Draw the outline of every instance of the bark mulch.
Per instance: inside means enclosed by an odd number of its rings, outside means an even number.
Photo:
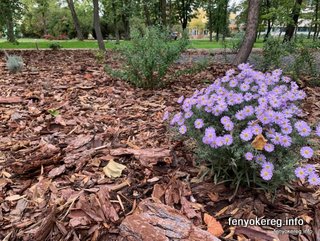
[[[155,90],[145,90],[134,88],[123,81],[112,78],[105,73],[103,65],[97,63],[91,51],[14,51],[23,57],[25,66],[22,72],[14,75],[7,72],[3,53],[0,56],[0,240],[205,240],[216,240],[212,234],[218,235],[217,230],[222,225],[221,240],[320,240],[320,191],[301,183],[295,183],[278,191],[275,198],[261,190],[240,188],[236,194],[227,184],[214,184],[208,177],[198,178],[203,168],[195,166],[195,159],[188,147],[168,133],[161,117],[166,109],[173,110],[179,108],[175,101],[182,95],[191,95],[196,88],[201,88],[222,74],[231,66],[215,63],[200,71],[193,73],[191,61],[196,53],[189,53],[171,69],[167,77],[169,84],[166,88]],[[228,221],[230,217],[247,219],[261,217],[277,219],[302,218],[305,225],[284,226],[268,225],[246,227],[229,225]],[[319,121],[320,111],[320,88],[306,88],[308,95],[304,108],[310,121]],[[108,64],[118,66],[109,51],[105,59]]]

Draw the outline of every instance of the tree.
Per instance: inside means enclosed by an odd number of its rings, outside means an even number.
[[[247,20],[246,25],[246,30],[243,42],[238,52],[236,57],[233,62],[233,64],[237,65],[246,62],[251,52],[256,38],[257,28],[258,28],[259,16],[260,0],[249,0],[249,4]]]
[[[315,5],[314,20],[314,30],[313,39],[315,42],[317,35],[318,31],[318,27],[319,23],[318,24],[319,18],[318,13],[319,15],[320,0],[315,0]]]
[[[297,25],[301,9],[302,1],[304,0],[296,0],[292,10],[291,17],[292,15],[292,21],[289,22],[286,28],[286,30],[283,42],[286,42],[291,40],[294,34],[295,28]]]
[[[176,0],[175,2],[174,0],[174,5],[176,13],[177,18],[180,22],[183,30],[185,30],[187,27],[188,22],[190,21],[192,17],[194,17],[195,10],[200,6],[200,1],[198,0]]]
[[[83,41],[84,38],[80,24],[75,8],[73,0],[67,0],[68,6],[70,10],[72,17],[73,21],[77,34],[77,38],[81,41]]]
[[[99,48],[101,51],[105,51],[105,45],[104,43],[102,34],[100,24],[99,7],[99,0],[93,0],[93,18],[94,28],[96,35],[98,43]]]
[[[166,0],[159,0],[160,11],[161,15],[161,24],[162,26],[166,26],[167,24],[167,16],[166,11],[167,5]]]
[[[42,24],[43,35],[49,34],[48,33],[47,24],[48,12],[49,8],[49,4],[48,0],[36,0],[35,2],[37,5],[37,9],[40,14],[41,14]]]
[[[14,29],[16,21],[21,18],[23,6],[19,0],[14,1],[10,0],[1,0],[0,3],[0,26],[5,24],[7,31],[7,40],[10,42],[15,42],[16,40],[14,32]]]

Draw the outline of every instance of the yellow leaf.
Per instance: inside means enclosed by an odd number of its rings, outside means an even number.
[[[267,141],[262,134],[259,134],[253,141],[251,145],[257,150],[263,150],[265,145],[266,145]]]
[[[122,171],[127,167],[123,165],[116,162],[112,160],[109,161],[109,162],[103,169],[104,172],[107,177],[112,178],[120,177],[122,173]]]
[[[217,237],[221,236],[224,232],[224,231],[220,222],[215,219],[215,218],[210,215],[205,213],[204,216],[204,221],[207,225],[207,230],[212,234]]]

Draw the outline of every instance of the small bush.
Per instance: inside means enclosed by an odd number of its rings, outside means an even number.
[[[56,42],[52,43],[49,45],[50,50],[51,49],[54,50],[58,50],[62,48],[60,44]]]
[[[171,42],[169,33],[157,27],[151,27],[146,29],[144,33],[141,33],[141,30],[137,31],[133,31],[131,43],[125,46],[117,48],[117,50],[123,58],[124,64],[124,69],[121,71],[112,69],[108,66],[106,66],[106,71],[110,74],[116,77],[119,77],[128,81],[138,87],[147,88],[155,88],[160,86],[163,84],[162,80],[171,64],[178,59],[181,54],[189,43],[186,35],[177,41]]]
[[[68,38],[69,40],[68,35],[64,34],[61,34],[59,35],[54,39],[59,40],[68,40]]]
[[[53,40],[56,38],[52,35],[50,34],[46,34],[42,37],[47,40]]]
[[[283,69],[284,73],[290,75],[294,80],[299,81],[299,79],[307,75],[311,81],[316,82],[315,80],[319,79],[320,75],[316,67],[316,63],[315,58],[313,54],[315,47],[316,49],[317,44],[312,42],[308,43],[305,42],[304,39],[298,38],[292,41],[283,43],[281,39],[277,38],[269,37],[264,45],[263,50],[262,58],[259,60],[256,59],[257,63],[256,67],[264,71],[269,70],[273,70],[279,68]]]
[[[94,54],[94,56],[97,62],[97,63],[102,64],[104,62],[105,58],[105,51],[97,50],[99,51],[95,51]]]
[[[230,47],[233,53],[234,51],[234,53],[238,52],[241,46],[244,39],[245,33],[246,32],[239,32],[237,33],[231,38],[230,43]]]
[[[20,56],[12,55],[8,55],[7,58],[6,64],[8,69],[10,73],[16,73],[21,71],[23,67],[23,60]]]
[[[300,119],[303,114],[298,104],[307,96],[289,77],[283,76],[280,68],[269,73],[264,73],[254,70],[247,64],[240,64],[237,70],[230,69],[226,75],[206,88],[197,91],[189,98],[180,97],[178,101],[181,105],[181,112],[175,114],[171,118],[169,112],[165,113],[164,119],[169,119],[171,124],[181,135],[192,138],[195,142],[197,147],[195,151],[199,159],[208,163],[211,167],[216,181],[225,180],[231,180],[237,186],[241,184],[256,185],[272,190],[292,180],[296,177],[307,180],[311,184],[320,186],[320,179],[313,165],[302,165],[303,160],[311,158],[317,147],[316,136],[320,137],[320,123],[314,131],[310,125]]]

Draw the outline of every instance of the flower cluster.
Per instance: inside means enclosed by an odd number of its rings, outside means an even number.
[[[164,119],[169,119],[170,126],[176,126],[181,134],[193,137],[198,143],[201,153],[210,152],[202,155],[209,159],[220,158],[225,158],[221,165],[227,168],[232,165],[230,160],[235,160],[242,163],[241,167],[248,170],[254,170],[264,181],[270,181],[276,176],[283,180],[283,175],[287,176],[287,180],[291,179],[294,172],[298,178],[307,178],[310,184],[320,184],[320,179],[314,167],[297,167],[302,158],[309,159],[314,155],[313,146],[306,138],[316,135],[320,137],[320,124],[314,129],[301,119],[303,113],[298,104],[306,97],[305,91],[299,89],[298,85],[288,77],[282,75],[282,71],[278,69],[268,73],[263,73],[253,69],[247,64],[240,64],[237,70],[232,69],[226,72],[225,76],[216,80],[206,88],[196,90],[190,98],[180,97],[178,102],[181,106],[181,112],[177,113],[170,119],[170,114],[165,112]],[[218,163],[213,163],[213,168],[217,167]],[[285,175],[282,170],[287,170]]]

